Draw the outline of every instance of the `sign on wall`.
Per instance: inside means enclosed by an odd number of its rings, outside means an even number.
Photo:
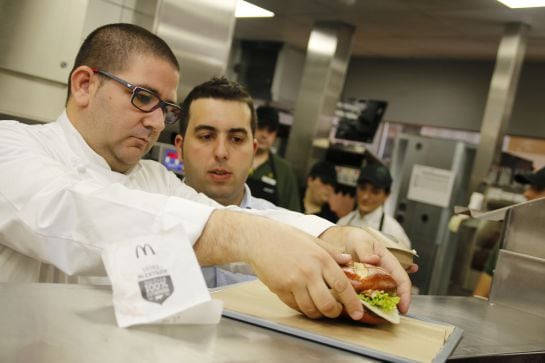
[[[407,199],[425,203],[441,207],[448,207],[450,203],[455,176],[453,172],[449,170],[415,164],[413,167],[410,180]]]

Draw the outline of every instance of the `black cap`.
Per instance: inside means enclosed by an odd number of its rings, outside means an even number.
[[[369,164],[361,168],[359,176],[357,180],[358,185],[363,183],[368,182],[379,188],[383,188],[387,191],[389,191],[392,183],[392,178],[390,173],[388,169],[384,166],[380,164]]]
[[[529,174],[516,174],[514,178],[518,183],[525,184],[529,184],[533,186],[540,187],[545,187],[545,167],[544,167],[533,173]]]
[[[272,107],[268,106],[260,106],[256,109],[257,121],[257,127],[261,129],[266,128],[273,133],[279,129],[279,115],[278,110]]]
[[[310,171],[308,176],[314,178],[319,177],[324,184],[328,184],[336,187],[337,179],[337,174],[336,170],[335,165],[329,162],[325,161],[319,161],[313,165]]]

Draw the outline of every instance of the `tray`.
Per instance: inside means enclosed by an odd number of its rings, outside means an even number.
[[[308,319],[298,312],[288,307],[259,280],[233,285],[212,293],[213,298],[225,301],[223,316],[331,346],[366,356],[394,362],[444,362],[455,348],[462,336],[462,330],[452,325],[413,316],[402,316],[400,325],[392,325],[371,326],[340,319],[326,319],[316,320]]]

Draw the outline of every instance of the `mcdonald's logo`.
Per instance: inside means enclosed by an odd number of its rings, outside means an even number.
[[[135,252],[136,253],[136,257],[139,258],[140,256],[140,254],[142,254],[147,257],[148,253],[155,255],[155,252],[151,245],[147,244],[141,245],[137,245]]]

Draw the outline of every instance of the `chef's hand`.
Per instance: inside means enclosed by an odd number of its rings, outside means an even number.
[[[262,243],[251,248],[251,256],[250,263],[259,279],[263,281],[284,303],[311,318],[329,317],[334,318],[340,314],[344,305],[350,316],[354,319],[359,319],[363,313],[362,305],[350,283],[341,269],[338,262],[344,260],[341,255],[337,261],[333,257],[333,253],[319,246],[319,240],[294,228],[284,225],[280,225],[270,232],[273,240]],[[345,261],[350,261],[350,256],[344,255]]]
[[[339,316],[344,306],[351,317],[357,320],[363,316],[363,307],[352,286],[339,265],[339,260],[333,259],[334,249],[321,248],[319,239],[288,225],[258,216],[225,210],[216,210],[211,215],[200,237],[194,247],[201,266],[213,265],[241,261],[248,263],[262,282],[286,304],[312,318],[326,317],[333,318]],[[345,256],[345,260],[349,260],[351,256]]]
[[[396,258],[382,244],[377,242],[376,238],[361,228],[344,226],[334,226],[327,230],[319,237],[329,245],[335,247],[337,255],[342,252],[350,254],[353,260],[376,265],[383,268],[392,275],[397,284],[397,294],[400,298],[400,302],[398,308],[401,313],[407,313],[408,311],[411,299],[411,287],[412,285],[407,273]],[[418,269],[418,266],[410,267],[411,270]]]

